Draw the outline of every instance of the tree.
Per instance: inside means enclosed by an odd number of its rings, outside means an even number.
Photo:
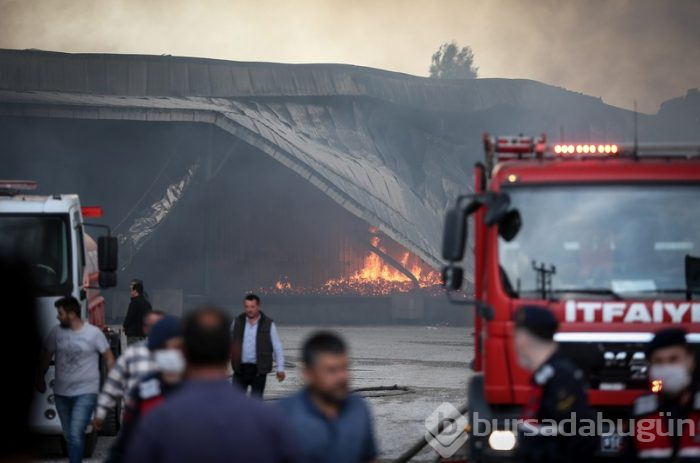
[[[432,56],[432,62],[430,68],[430,77],[441,79],[472,79],[478,77],[478,67],[474,67],[474,55],[471,47],[467,46],[460,49],[456,41],[443,44]]]

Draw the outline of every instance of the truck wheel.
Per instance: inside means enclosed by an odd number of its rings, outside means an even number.
[[[117,404],[117,406],[109,410],[104,420],[104,422],[99,435],[106,436],[116,436],[120,430],[120,426],[121,406]]]

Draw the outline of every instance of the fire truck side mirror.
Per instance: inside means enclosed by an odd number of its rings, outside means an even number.
[[[109,272],[105,271],[99,273],[99,287],[103,288],[117,287],[117,276],[116,272]]]
[[[498,230],[499,234],[505,241],[509,242],[516,237],[522,225],[522,219],[518,209],[510,209],[501,219],[498,224]]]
[[[463,270],[460,266],[454,265],[447,265],[442,270],[442,278],[443,286],[448,290],[452,291],[456,291],[460,289],[464,278],[463,274]]]
[[[118,247],[117,238],[112,236],[100,236],[98,239],[98,267],[101,272],[116,272],[118,265]]]
[[[445,219],[443,235],[442,252],[442,257],[449,262],[453,262],[462,261],[464,254],[466,241],[467,237],[466,214],[461,208],[457,207],[448,210]]]

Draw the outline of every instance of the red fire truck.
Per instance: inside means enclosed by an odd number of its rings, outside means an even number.
[[[452,295],[467,281],[473,285],[474,300],[460,300],[475,307],[473,376],[468,387],[468,422],[477,413],[480,418],[504,424],[517,418],[530,393],[529,374],[518,366],[513,346],[513,312],[527,303],[548,306],[561,323],[556,339],[562,349],[586,374],[590,405],[614,422],[625,417],[634,398],[651,389],[643,350],[655,331],[673,324],[687,328],[691,343],[700,343],[700,260],[693,256],[700,256],[700,146],[592,143],[548,144],[545,138],[484,136],[486,161],[475,165],[473,193],[461,196],[447,214],[442,255],[449,263],[442,272],[446,287]],[[490,435],[469,434],[460,459],[475,461],[507,460],[513,457],[517,444],[513,430],[495,428]],[[606,429],[601,440],[600,456],[618,456],[622,439],[615,429]],[[467,242],[473,243],[473,281],[465,277],[462,262]],[[467,239],[467,230],[473,229],[473,241]]]

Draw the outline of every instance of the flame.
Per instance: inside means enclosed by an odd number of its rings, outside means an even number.
[[[295,286],[285,277],[277,281],[272,289],[272,293],[283,294],[313,294],[336,295],[342,294],[375,295],[387,295],[397,292],[408,292],[414,290],[432,290],[440,287],[441,281],[439,273],[429,268],[418,258],[407,251],[403,252],[400,259],[395,259],[414,277],[417,284],[403,272],[383,260],[381,256],[370,250],[364,258],[362,267],[351,275],[328,279],[318,288],[303,288]],[[379,231],[371,228],[370,232],[374,234],[371,238],[371,245],[383,253],[388,254],[386,248],[382,246],[380,237],[375,234]]]
[[[278,292],[283,292],[286,290],[292,290],[293,288],[291,282],[287,280],[287,276],[286,278],[285,276],[283,280],[278,280],[275,284],[275,290]]]

